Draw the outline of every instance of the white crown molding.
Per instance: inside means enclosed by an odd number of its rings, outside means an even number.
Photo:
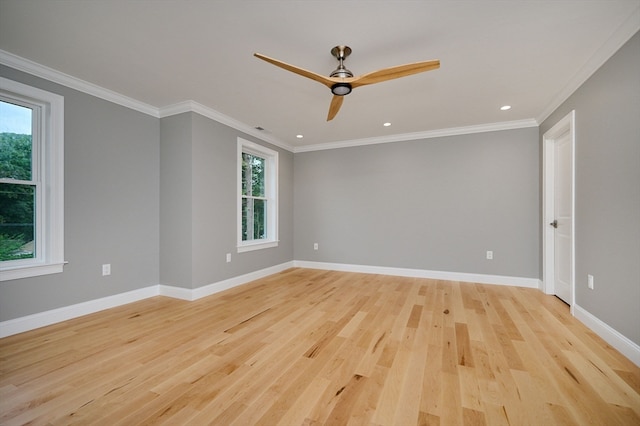
[[[159,115],[158,108],[147,104],[113,91],[104,88],[29,60],[0,49],[0,64],[22,71],[88,94],[143,113],[158,118]]]
[[[625,43],[640,30],[640,6],[628,18],[594,54],[537,118],[513,121],[443,129],[378,137],[348,140],[294,147],[270,135],[266,135],[253,127],[196,102],[189,100],[160,108],[145,103],[34,62],[0,49],[0,63],[19,70],[80,91],[149,115],[160,118],[187,112],[195,112],[266,142],[295,153],[415,140],[532,127],[536,127],[547,118],[564,102]]]
[[[293,153],[295,148],[272,136],[266,135],[257,129],[208,107],[191,100],[186,101],[160,108],[159,111],[159,117],[162,118],[187,112],[194,112],[220,123],[257,138],[261,140],[289,151]]]
[[[484,132],[538,126],[536,120],[525,120],[437,130],[372,138],[360,139],[297,147],[292,146],[270,135],[265,134],[251,126],[194,101],[190,100],[159,108],[147,104],[72,76],[2,50],[0,50],[0,63],[10,67],[114,103],[146,114],[158,118],[162,118],[186,112],[194,112],[278,147],[294,153],[384,143]]]
[[[583,84],[633,36],[640,30],[640,5],[609,38],[606,42],[602,44],[574,76],[570,80],[546,108],[542,112],[537,118],[537,122],[541,124],[545,120],[559,107]]]
[[[538,126],[538,122],[532,119],[435,130],[415,133],[399,134],[381,137],[367,138],[296,147],[290,145],[253,127],[192,100],[185,101],[159,108],[153,106],[45,66],[0,49],[0,63],[10,67],[114,103],[143,113],[158,118],[166,117],[186,112],[194,112],[278,147],[294,153],[321,150],[423,139],[447,136],[505,130]]]
[[[145,103],[72,76],[21,57],[0,49],[0,64],[10,67],[47,80],[140,112],[158,118],[174,115],[185,112],[194,112],[226,125],[264,141],[287,150],[293,152],[293,147],[271,136],[264,134],[250,126],[203,105],[190,100],[160,108]]]
[[[492,123],[461,127],[434,130],[385,136],[333,142],[311,145],[296,147],[294,153],[333,149],[388,143],[400,142],[423,139],[470,134],[497,131],[508,130],[532,127],[536,127],[540,124],[534,119],[524,119],[515,121]]]

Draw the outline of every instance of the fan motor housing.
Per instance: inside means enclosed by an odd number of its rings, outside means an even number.
[[[348,83],[335,83],[331,88],[332,93],[335,95],[340,96],[344,96],[352,92],[352,86]]]

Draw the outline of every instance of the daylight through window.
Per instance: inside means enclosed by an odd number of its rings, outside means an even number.
[[[63,262],[63,100],[61,96],[5,79],[0,77],[0,262],[1,280],[5,280],[61,272]]]
[[[33,150],[33,128],[39,114],[38,106],[17,104],[0,99],[0,121],[2,129],[0,136],[0,177],[2,181],[0,185],[0,261],[7,261],[21,259],[31,259],[36,257],[36,252],[39,248],[36,239],[36,197],[41,191],[39,183],[38,169],[34,167],[34,156],[37,157],[37,150]],[[38,133],[36,130],[36,147]]]
[[[277,230],[277,152],[239,138],[238,143],[238,186],[239,192],[238,202],[239,206],[238,233],[238,252],[277,246],[278,239]]]

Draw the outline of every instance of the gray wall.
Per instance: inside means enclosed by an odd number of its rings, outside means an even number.
[[[91,96],[0,65],[0,76],[62,95],[65,100],[65,258],[69,262],[64,273],[0,282],[0,321],[7,320],[158,284],[159,275],[158,257],[159,251],[159,124],[157,119]],[[112,276],[101,277],[101,266],[104,262],[112,264]]]
[[[264,142],[196,113],[186,113],[161,119],[161,234],[161,284],[187,288],[196,288],[293,260],[293,154]],[[236,251],[236,232],[237,141],[239,137],[264,145],[279,152],[279,234],[280,242],[278,247],[242,253]],[[226,263],[226,253],[232,253],[232,263]]]
[[[541,125],[541,135],[572,110],[576,110],[576,168],[575,231],[576,303],[636,343],[640,344],[640,79],[640,33],[637,33]],[[587,274],[594,275],[595,290],[587,289]]]
[[[160,283],[173,286],[191,288],[192,276],[191,258],[192,254],[192,120],[191,114],[181,114],[160,119],[160,214]]]
[[[540,233],[539,150],[537,128],[520,129],[302,153],[296,154],[294,178],[295,258],[301,260],[538,278]],[[494,250],[494,261],[486,260],[486,250]],[[319,251],[313,251],[313,242],[319,243]]]

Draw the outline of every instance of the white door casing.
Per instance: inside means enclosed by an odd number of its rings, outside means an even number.
[[[575,226],[574,222],[575,176],[574,158],[575,148],[575,111],[572,111],[543,135],[543,284],[545,293],[556,295],[570,305],[572,313],[575,302],[575,277],[574,244]],[[552,226],[554,222],[558,227]]]

